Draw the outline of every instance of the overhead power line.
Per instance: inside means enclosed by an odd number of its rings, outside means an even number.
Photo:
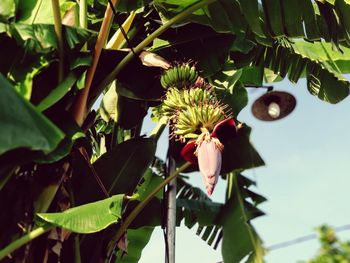
[[[296,238],[291,240],[278,243],[266,247],[267,250],[270,251],[279,249],[287,247],[315,239],[319,238],[317,234],[309,234],[311,235],[307,235]],[[335,227],[335,232],[339,232],[343,231],[350,230],[350,224],[346,225],[340,226],[339,227]]]
[[[307,235],[303,236],[287,241],[274,244],[274,245],[268,246],[265,248],[269,251],[285,248],[290,246],[315,239],[319,238],[317,234],[309,234],[311,235]],[[340,227],[335,227],[335,232],[340,232],[348,230],[350,230],[350,224],[346,224],[348,225],[338,226]],[[221,261],[217,263],[223,263],[225,262]]]

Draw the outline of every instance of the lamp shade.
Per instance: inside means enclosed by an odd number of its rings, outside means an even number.
[[[294,109],[296,105],[296,100],[294,96],[289,93],[280,91],[272,91],[265,94],[259,98],[253,103],[252,110],[253,115],[257,118],[264,121],[273,121],[278,120],[285,117],[291,113]]]

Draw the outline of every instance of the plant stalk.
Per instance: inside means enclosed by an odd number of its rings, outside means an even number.
[[[80,27],[86,29],[87,27],[87,0],[80,0],[79,3],[79,21]]]
[[[63,163],[59,162],[51,166],[58,169],[59,173],[54,176],[57,176],[55,181],[47,185],[40,189],[38,197],[34,200],[33,207],[34,205],[34,211],[37,213],[46,213],[49,208],[56,194],[64,179],[69,177],[70,170],[70,166],[69,162],[65,162]]]
[[[79,236],[77,233],[74,237],[74,251],[75,263],[81,263],[81,258],[80,247],[80,243]]]
[[[80,7],[77,3],[74,8],[74,27],[79,27],[80,25],[79,15],[80,13],[79,11]]]
[[[113,12],[110,4],[108,4],[105,13],[104,17],[98,36],[95,46],[93,55],[92,64],[89,68],[86,75],[85,86],[83,90],[79,94],[75,102],[72,107],[72,113],[73,117],[80,127],[83,123],[87,110],[87,100],[93,79],[97,66],[102,49],[105,45],[110,26],[113,16]],[[112,0],[113,5],[116,6],[119,0]]]
[[[27,234],[16,240],[11,243],[0,251],[0,260],[4,259],[5,257],[9,255],[14,251],[22,246],[38,237],[43,234],[49,231],[55,227],[55,226],[47,224],[41,227],[39,227],[33,230]]]
[[[166,206],[167,204],[166,213],[166,237],[167,243],[165,257],[165,263],[175,263],[175,251],[176,229],[176,199],[177,185],[175,178],[169,182],[166,193]],[[176,168],[176,163],[174,159],[170,154],[170,151],[168,151],[168,163],[167,165],[168,169],[167,174],[171,174],[175,172]]]
[[[31,23],[33,25],[36,19],[42,4],[43,0],[40,0],[39,4],[38,5],[38,6],[34,12],[34,15],[32,20]]]
[[[80,236],[77,232],[74,236],[74,245],[73,243],[74,249],[74,263],[81,263],[81,259],[80,244]],[[71,203],[71,207],[75,207],[76,206],[75,199],[73,191],[72,186],[73,185],[69,184],[67,190],[68,190],[69,198]]]
[[[82,28],[87,29],[88,25],[87,14],[87,0],[80,0],[79,5],[79,26]],[[87,45],[86,42],[82,48],[83,51],[86,51],[87,49]]]
[[[234,178],[232,178],[236,175],[232,173],[229,173],[227,176],[227,186],[226,197],[226,201],[230,199],[232,195],[232,193],[234,189]]]
[[[59,188],[61,184],[61,182],[59,182],[57,183],[48,185],[42,189],[38,197],[34,202],[33,207],[34,205],[34,211],[38,213],[43,213],[47,212]]]
[[[56,35],[58,42],[58,54],[59,58],[58,79],[58,84],[59,82],[60,84],[64,77],[64,49],[63,42],[62,25],[62,21],[60,11],[59,0],[51,0],[53,13],[54,21],[54,26]]]
[[[18,166],[14,166],[12,167],[6,168],[1,171],[3,175],[4,176],[0,178],[0,192],[3,188],[8,182],[11,178],[12,176],[19,168]]]
[[[116,234],[112,240],[111,240],[110,244],[113,244],[112,247],[117,243],[122,236],[123,236],[127,229],[133,221],[143,209],[154,197],[154,196],[170,182],[174,179],[182,172],[190,166],[191,164],[190,162],[186,162],[179,168],[157,186],[147,197],[136,206],[125,220],[118,230]]]
[[[96,89],[95,94],[92,94],[92,101],[88,103],[90,107],[96,98],[96,95],[103,91],[105,87],[106,87],[115,79],[118,74],[133,58],[134,54],[138,54],[144,49],[156,38],[164,32],[174,24],[184,19],[195,11],[199,9],[204,6],[209,5],[217,0],[202,0],[190,6],[182,12],[177,15],[169,20],[164,24],[156,30],[133,49],[134,53],[131,51],[124,58],[107,76],[98,86]]]

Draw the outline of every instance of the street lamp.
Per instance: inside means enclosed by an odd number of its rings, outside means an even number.
[[[252,112],[255,117],[261,120],[266,121],[273,121],[278,120],[285,117],[291,113],[294,109],[296,105],[296,100],[294,96],[289,93],[280,91],[269,91],[263,95],[254,102],[252,106]]]

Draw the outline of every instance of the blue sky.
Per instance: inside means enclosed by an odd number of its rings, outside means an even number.
[[[243,173],[258,182],[255,190],[265,196],[269,200],[259,207],[267,214],[253,221],[255,227],[267,246],[313,233],[314,228],[324,223],[334,226],[349,224],[350,210],[348,203],[350,196],[350,157],[349,153],[350,145],[348,134],[350,129],[349,116],[350,100],[346,99],[339,104],[333,105],[323,102],[308,93],[305,80],[301,80],[296,86],[285,80],[276,84],[274,90],[284,90],[293,94],[297,99],[297,105],[295,111],[285,119],[273,122],[265,122],[255,119],[250,112],[252,102],[266,91],[262,90],[249,89],[249,104],[238,117],[240,121],[245,122],[253,128],[251,139],[256,148],[266,162],[267,166],[247,171]],[[215,252],[192,231],[185,227],[181,227],[177,229],[176,244],[176,261],[180,263],[194,262],[209,263],[215,263],[221,260],[220,248]],[[316,253],[318,246],[318,241],[310,241],[286,248],[269,252],[265,258],[268,263],[293,263],[310,258]],[[143,252],[141,263],[159,263],[164,262],[164,246],[162,232],[158,228],[154,233],[149,244]],[[213,199],[217,201],[224,201],[225,183],[220,181],[213,195]],[[163,135],[157,155],[164,156],[166,149],[166,136]],[[194,173],[190,177],[192,183],[202,187],[200,176]],[[338,234],[341,238],[350,239],[350,231]],[[150,129],[153,124],[148,123],[146,128]]]

